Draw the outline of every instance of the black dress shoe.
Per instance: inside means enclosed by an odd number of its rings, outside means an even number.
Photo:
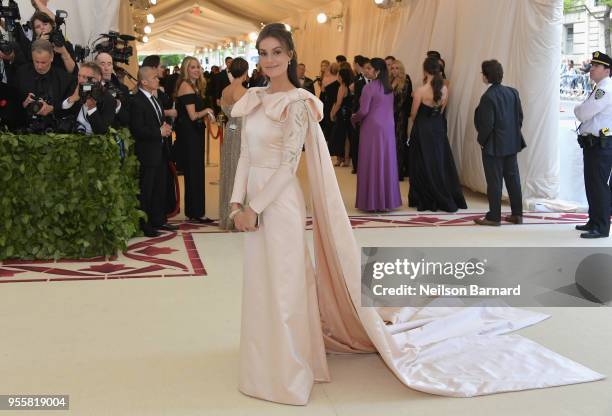
[[[180,228],[178,226],[167,223],[154,227],[158,230],[171,231],[176,231]]]
[[[505,216],[504,219],[506,221],[515,224],[523,224],[523,216],[519,215],[508,215],[510,216]]]
[[[148,229],[143,231],[145,236],[151,238],[155,237],[159,237],[161,234],[161,233],[153,229]]]
[[[211,219],[206,217],[201,217],[203,218],[190,218],[189,217],[188,222],[202,224],[207,224],[212,223],[215,221]]]
[[[590,239],[602,238],[606,238],[610,235],[606,234],[603,234],[596,230],[592,229],[587,232],[580,235],[581,238]]]
[[[483,219],[476,219],[475,218],[474,223],[478,225],[489,226],[500,226],[502,222],[489,220],[485,218],[481,218]]]
[[[581,225],[576,225],[575,228],[576,230],[581,231],[589,231],[593,228],[592,227],[588,222],[587,224]]]
[[[354,174],[358,173],[357,172],[356,169],[352,169],[351,173]]]

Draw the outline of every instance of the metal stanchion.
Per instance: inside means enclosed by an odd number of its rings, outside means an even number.
[[[206,129],[206,161],[205,163],[206,167],[216,167],[219,165],[215,164],[211,164],[210,161],[210,124],[209,124]]]

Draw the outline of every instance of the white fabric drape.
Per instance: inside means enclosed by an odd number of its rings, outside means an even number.
[[[119,22],[119,9],[121,0],[50,0],[49,7],[53,10],[64,10],[68,12],[68,17],[66,20],[66,32],[68,40],[74,44],[86,45],[97,38],[100,33],[106,33],[110,30],[118,30]],[[29,0],[17,0],[20,10],[23,24],[32,16],[34,10]]]
[[[496,58],[503,64],[505,72],[504,83],[517,88],[520,92],[525,116],[523,130],[528,147],[520,153],[519,160],[524,198],[555,198],[559,191],[558,122],[558,62],[560,55],[562,0],[405,0],[396,8],[389,10],[377,9],[371,1],[347,0],[344,5],[332,1],[325,10],[332,16],[342,13],[343,31],[337,32],[338,19],[331,19],[329,23],[322,25],[316,23],[316,16],[322,9],[314,9],[291,18],[298,30],[294,32],[299,59],[306,63],[310,75],[316,75],[321,58],[331,60],[341,52],[350,58],[358,53],[371,57],[393,55],[404,63],[415,85],[422,84],[422,64],[427,50],[439,50],[446,62],[446,72],[451,84],[451,93],[447,116],[450,141],[463,185],[480,192],[487,192],[473,120],[473,113],[485,88],[480,75],[480,64],[483,60]]]

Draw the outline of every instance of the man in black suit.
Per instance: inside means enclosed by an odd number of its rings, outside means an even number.
[[[353,85],[354,98],[353,101],[353,114],[359,111],[361,94],[364,87],[369,82],[364,73],[364,66],[371,61],[366,57],[360,55],[356,55],[353,62],[353,66],[356,76]],[[352,173],[356,174],[358,166],[358,159],[359,137],[360,127],[359,125],[354,128],[353,141],[350,145],[351,158],[353,165]]]
[[[76,130],[87,135],[96,134],[103,134],[107,133],[115,118],[115,112],[117,103],[113,96],[102,88],[101,79],[101,71],[97,64],[90,62],[81,63],[78,74],[78,84],[73,94],[62,103],[62,109],[73,116],[76,121]]]
[[[481,98],[480,103],[475,112],[474,121],[478,135],[477,140],[482,149],[482,157],[487,185],[487,194],[489,202],[489,211],[484,218],[474,220],[477,225],[499,226],[501,222],[501,202],[503,181],[505,181],[510,200],[512,214],[503,218],[510,223],[519,224],[523,222],[522,199],[519,170],[517,160],[517,153],[527,146],[521,132],[523,114],[519,95],[516,89],[501,85],[503,77],[503,67],[496,59],[482,62],[482,70],[483,82],[490,85]]]
[[[159,86],[159,80],[156,69],[144,66],[139,69],[138,76],[138,92],[133,96],[130,108],[130,130],[135,139],[135,151],[140,163],[140,200],[141,208],[147,215],[147,221],[141,221],[141,227],[147,237],[155,237],[161,235],[157,230],[173,230],[177,228],[166,223],[165,206],[166,201],[167,177],[166,173],[168,156],[163,138],[171,136],[172,130],[171,126],[165,122],[161,104],[156,96]]]
[[[219,101],[221,97],[223,89],[230,85],[232,77],[229,71],[233,58],[231,57],[225,57],[225,69],[217,74],[212,75],[212,84],[213,90],[211,94],[214,99],[213,102],[213,106],[215,107],[215,111],[218,112],[219,106]]]
[[[17,87],[17,78],[18,70],[22,65],[26,64],[26,59],[21,49],[15,42],[11,43],[12,51],[5,50],[6,53],[0,51],[0,128],[5,126],[11,129],[14,129],[22,125],[24,121],[24,115],[19,100],[19,91]]]
[[[312,94],[314,95],[315,93],[314,85],[314,81],[311,79],[305,76],[306,71],[306,67],[304,63],[299,63],[297,67],[297,71],[298,79],[300,83],[302,88],[308,91]]]

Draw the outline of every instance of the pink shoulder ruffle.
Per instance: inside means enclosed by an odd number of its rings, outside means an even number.
[[[271,94],[267,92],[268,87],[256,87],[248,90],[245,94],[234,106],[232,110],[232,117],[241,117],[249,114],[261,104],[264,108],[266,114],[271,120],[282,122],[286,119],[289,105],[295,102],[302,101],[306,102],[313,118],[319,121],[323,118],[323,104],[318,98],[306,90],[299,88],[286,92],[275,93]]]

